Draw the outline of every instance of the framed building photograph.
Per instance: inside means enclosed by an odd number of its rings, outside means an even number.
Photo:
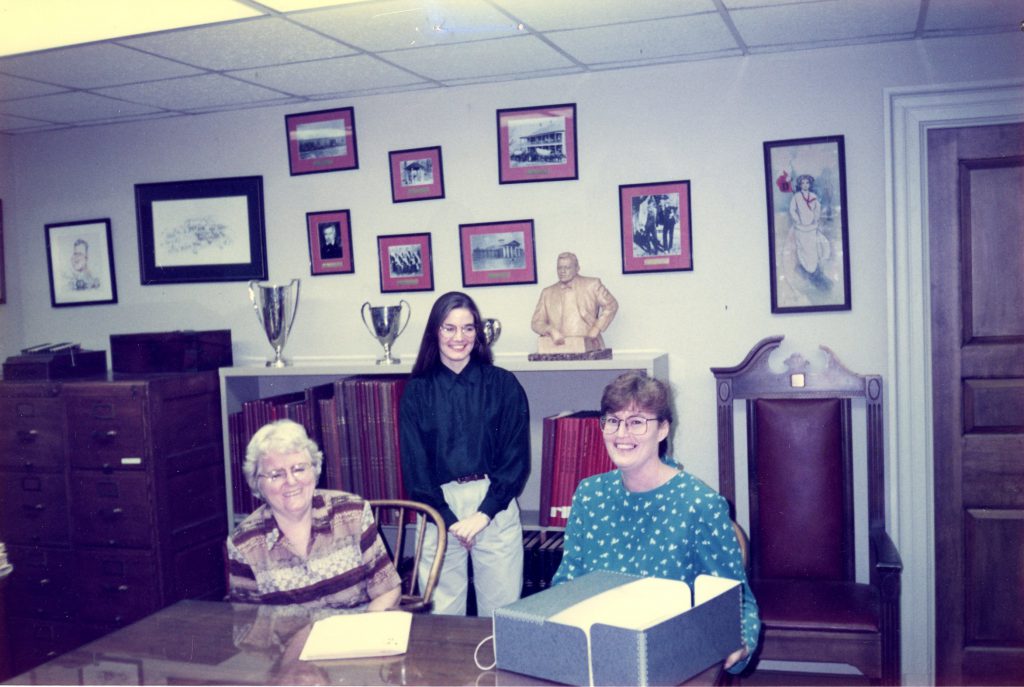
[[[844,139],[839,136],[770,141],[763,143],[767,202],[771,299],[771,312],[776,313],[851,310]]]
[[[267,278],[267,263],[262,182],[262,176],[240,177],[136,184],[135,189],[141,280],[142,285],[154,284],[241,281]]]
[[[65,307],[117,303],[117,295],[110,218],[45,224],[51,303],[53,307]]]
[[[4,247],[3,222],[3,209],[2,200],[0,200],[0,304],[6,303],[6,291],[5,270]]]
[[[409,291],[434,291],[432,264],[431,236],[428,232],[408,234],[378,236],[378,246],[381,293]]]
[[[460,225],[460,236],[463,287],[532,284],[537,282],[534,237],[534,223],[532,219],[501,222],[466,224]]]
[[[394,203],[445,198],[441,147],[436,146],[423,148],[394,151],[389,152],[392,198]]]
[[[354,265],[352,249],[350,214],[349,209],[311,212],[306,214],[307,232],[310,256],[311,275],[354,273]]]
[[[354,169],[358,169],[358,155],[354,111],[352,107],[293,114],[285,116],[290,172],[292,176],[296,175]]]
[[[619,185],[620,220],[623,273],[674,271],[687,271],[693,269],[690,191],[690,182],[685,180]]]
[[[576,120],[576,104],[563,104],[537,107],[528,107],[497,110],[497,138],[499,170],[499,180],[500,184],[565,180],[578,179]]]

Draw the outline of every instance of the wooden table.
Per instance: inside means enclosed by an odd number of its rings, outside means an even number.
[[[479,642],[491,634],[492,623],[486,618],[426,615],[414,615],[408,653],[394,657],[306,662],[296,659],[309,629],[308,618],[271,616],[273,608],[186,599],[136,623],[79,648],[12,679],[8,684],[96,684],[261,685],[284,684],[414,685],[522,685],[553,684],[536,678],[500,670],[482,671],[475,666],[473,655]],[[720,666],[714,666],[687,683],[713,685],[720,676]],[[493,643],[480,650],[482,663],[493,662]]]

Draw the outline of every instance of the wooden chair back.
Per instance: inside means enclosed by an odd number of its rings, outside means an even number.
[[[378,525],[392,561],[403,579],[400,609],[415,612],[429,612],[432,606],[432,596],[442,568],[447,544],[447,530],[443,518],[437,510],[425,503],[399,499],[371,499],[370,503],[376,523],[389,522],[394,525]],[[433,524],[437,531],[435,551],[425,552],[427,524]],[[433,559],[424,585],[419,584],[418,571],[425,554]],[[384,536],[384,529],[394,527],[394,537]],[[409,541],[412,545],[411,554],[407,550]]]

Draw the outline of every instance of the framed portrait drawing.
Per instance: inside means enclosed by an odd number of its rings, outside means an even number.
[[[690,191],[690,182],[685,180],[619,185],[619,201],[623,273],[674,271],[687,271],[693,269]]]
[[[532,284],[537,282],[534,237],[534,223],[532,219],[500,222],[468,224],[460,224],[460,238],[463,287],[492,286],[515,284]]]
[[[0,200],[0,304],[6,303],[6,292],[5,271],[4,248],[3,221],[3,209],[2,200]]]
[[[297,175],[354,169],[358,169],[358,158],[354,111],[352,107],[293,114],[285,116],[290,172],[291,176]]]
[[[306,214],[307,232],[310,256],[311,274],[315,275],[354,273],[354,265],[352,249],[350,214],[349,209],[311,212]]]
[[[394,203],[445,198],[441,147],[433,147],[393,151],[389,152],[392,198]]]
[[[771,312],[776,313],[849,310],[851,306],[844,140],[843,135],[812,138],[769,141],[763,144],[767,206],[771,300]]]
[[[110,219],[95,219],[45,225],[51,303],[53,307],[65,307],[117,303],[117,295]]]
[[[240,177],[137,184],[135,188],[141,283],[145,285],[155,284],[242,281],[267,278],[267,266],[262,181],[262,176]]]
[[[377,236],[381,293],[408,291],[430,291],[434,289],[432,265],[431,236],[428,232],[408,234]]]
[[[497,110],[497,138],[499,169],[499,180],[500,184],[578,179],[576,120],[576,104],[561,104],[548,106],[505,109]]]

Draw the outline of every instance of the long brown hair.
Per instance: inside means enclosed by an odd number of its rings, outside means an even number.
[[[444,294],[436,300],[429,314],[412,374],[419,375],[428,372],[441,363],[439,340],[440,327],[453,309],[465,308],[472,314],[476,335],[470,359],[489,364],[493,363],[493,355],[484,337],[482,319],[478,308],[471,297],[461,292],[452,291]]]

